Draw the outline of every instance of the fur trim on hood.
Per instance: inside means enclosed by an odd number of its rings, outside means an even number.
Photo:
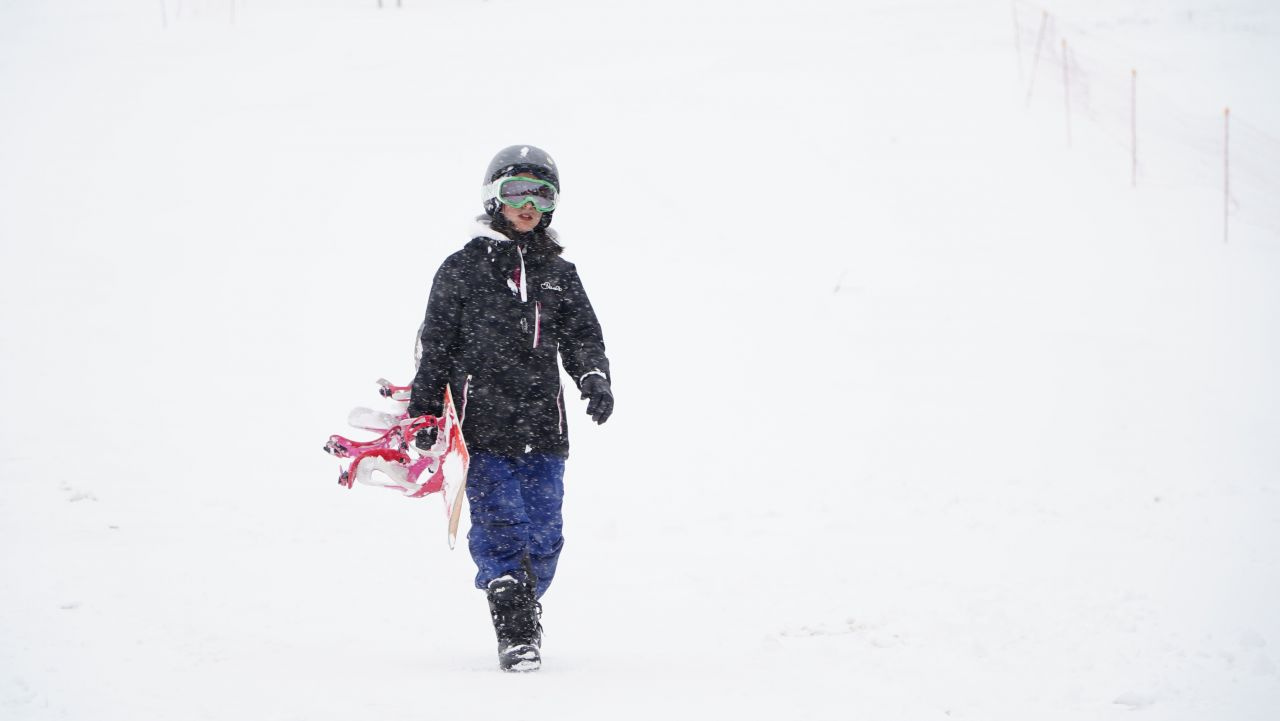
[[[527,252],[559,256],[563,251],[563,247],[559,241],[559,236],[557,231],[551,228],[537,229],[517,239],[509,236],[492,226],[492,219],[487,216],[478,216],[473,223],[471,230],[471,237],[488,239],[499,246],[519,240],[521,244],[527,247]]]

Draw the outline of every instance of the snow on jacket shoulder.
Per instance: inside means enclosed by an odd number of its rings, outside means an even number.
[[[411,396],[410,415],[441,414],[445,384],[451,385],[469,450],[509,455],[532,452],[568,455],[567,421],[557,355],[576,384],[588,373],[596,370],[610,376],[601,329],[574,265],[551,252],[518,245],[485,225],[464,248],[448,257],[435,275],[420,335],[421,354]]]

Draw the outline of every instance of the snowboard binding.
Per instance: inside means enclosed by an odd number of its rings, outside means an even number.
[[[347,421],[354,427],[379,433],[378,437],[365,441],[355,440],[336,434],[330,436],[322,449],[341,463],[338,484],[352,489],[357,481],[363,484],[398,490],[406,496],[416,498],[442,491],[449,520],[449,546],[454,547],[469,458],[450,390],[446,388],[442,415],[409,418],[407,412],[411,386],[394,386],[385,379],[378,379],[379,394],[398,404],[399,413],[387,413],[361,407],[352,410]],[[434,445],[425,450],[419,449],[414,442],[418,434],[428,428],[436,429]]]

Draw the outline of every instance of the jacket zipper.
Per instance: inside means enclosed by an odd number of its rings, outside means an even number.
[[[540,313],[541,305],[540,301],[535,301],[535,324],[533,336],[533,347],[537,349],[540,339]]]
[[[557,394],[558,428],[559,435],[564,436],[564,421],[563,398],[563,382],[561,381]]]
[[[469,395],[469,387],[471,383],[472,375],[468,374],[465,379],[462,397],[462,406],[460,410],[459,426],[463,425],[465,421],[468,393]]]

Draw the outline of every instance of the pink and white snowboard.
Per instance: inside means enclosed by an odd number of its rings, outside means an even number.
[[[418,498],[440,491],[448,524],[448,541],[450,549],[455,546],[469,464],[469,457],[451,390],[446,386],[442,417],[426,416],[411,419],[406,414],[410,387],[395,386],[380,378],[380,394],[405,407],[398,415],[358,407],[349,414],[348,421],[353,427],[382,433],[371,441],[355,441],[339,435],[331,436],[323,449],[343,463],[338,483],[352,489],[354,482],[398,490],[406,496]],[[437,427],[436,441],[430,450],[419,450],[413,441],[419,431],[429,427]]]

